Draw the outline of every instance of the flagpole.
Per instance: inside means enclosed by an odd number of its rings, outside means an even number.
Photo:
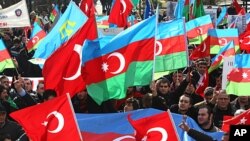
[[[151,67],[153,67],[152,72],[152,82],[154,79],[155,66],[155,62],[156,56],[155,57],[156,52],[156,45],[157,37],[156,39],[158,32],[158,17],[159,11],[158,13],[159,8],[158,10],[158,5],[157,3],[156,14],[156,19],[155,24],[156,22],[155,29],[155,36],[154,45],[154,49],[153,60],[154,58],[153,62],[153,66]]]
[[[187,42],[187,35],[185,22],[185,18],[182,18],[183,22],[184,32],[184,36],[186,48],[187,58],[187,65],[189,68],[190,65],[189,56]]]

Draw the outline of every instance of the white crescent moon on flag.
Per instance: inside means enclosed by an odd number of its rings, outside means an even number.
[[[124,0],[121,0],[121,3],[123,7],[123,11],[119,14],[121,14],[125,13],[126,9],[126,4]]]
[[[115,52],[111,54],[107,57],[109,58],[113,56],[118,58],[120,62],[120,66],[116,71],[112,72],[109,72],[113,74],[118,74],[119,73],[124,69],[125,65],[125,59],[123,55],[122,54],[118,52]]]
[[[147,131],[147,135],[149,132],[157,131],[155,132],[160,132],[162,135],[162,139],[159,141],[167,141],[168,137],[168,133],[167,132],[164,128],[160,127],[155,127],[150,129]]]
[[[38,42],[39,41],[39,37],[38,36],[34,36],[36,37],[33,37],[32,42],[34,44]]]
[[[247,42],[243,44],[249,45],[250,43],[250,35],[246,37],[243,39],[248,39],[248,42]]]
[[[53,130],[48,130],[48,132],[53,133],[57,133],[61,131],[63,129],[64,125],[64,118],[62,114],[56,111],[51,112],[49,115],[48,113],[47,119],[52,115],[54,115],[58,120],[58,124],[57,128],[56,128]]]
[[[82,53],[82,46],[78,44],[77,43],[74,47],[74,50],[78,55],[80,59],[79,65],[77,70],[75,74],[70,77],[63,77],[63,79],[68,80],[74,80],[80,76],[81,74],[81,67]]]
[[[122,136],[115,139],[112,141],[122,141],[124,139],[135,139],[135,137],[130,135],[124,135],[126,136]]]
[[[161,54],[163,48],[161,42],[157,41],[156,42],[157,47],[158,45],[158,49],[156,53],[155,52],[155,56],[157,56]]]
[[[203,29],[202,28],[198,28],[197,30],[198,34],[202,35],[203,33]]]
[[[203,46],[203,50],[200,52],[205,52],[206,48],[206,43],[204,43]]]
[[[219,38],[219,44],[224,46],[225,45],[227,44],[227,40],[225,38],[221,38],[220,40]]]
[[[88,6],[86,2],[85,7],[85,12],[89,11],[88,10]]]

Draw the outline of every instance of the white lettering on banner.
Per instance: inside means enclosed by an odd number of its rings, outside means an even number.
[[[226,90],[224,89],[226,89],[227,77],[228,73],[233,69],[234,65],[234,58],[236,57],[224,57],[223,67],[222,80],[222,89]]]

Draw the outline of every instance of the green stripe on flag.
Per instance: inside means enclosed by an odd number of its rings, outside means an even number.
[[[210,46],[210,54],[218,54],[220,50],[223,46],[215,45],[214,46]],[[239,48],[240,49],[238,44],[237,46],[236,44],[235,48],[235,52],[239,52]]]
[[[90,96],[99,104],[100,104],[104,101],[111,99],[121,99],[125,97],[126,95],[126,91],[129,86],[141,86],[150,84],[152,80],[153,61],[144,61],[142,62],[134,62],[129,65],[128,70],[124,73],[123,73],[111,78],[98,83],[92,84],[87,86],[87,89]]]
[[[240,82],[242,83],[238,82],[231,81],[227,82],[226,90],[227,94],[233,94],[239,96],[250,96],[250,93],[248,89],[250,86],[250,82]]]
[[[1,62],[0,63],[0,71],[1,73],[4,69],[9,68],[15,68],[14,64],[12,60],[13,59],[7,59]]]
[[[191,39],[187,39],[189,40],[189,44],[200,44],[207,38],[207,34],[203,34],[205,35],[199,36]]]
[[[155,72],[163,72],[169,70],[175,70],[181,68],[183,68],[187,66],[187,53],[188,52],[184,51],[182,52],[181,52],[170,54],[159,56],[156,57],[155,64]]]
[[[169,75],[169,74],[174,72],[178,70],[169,70],[171,71],[160,72],[154,73],[154,80],[156,80],[164,76],[165,75]]]

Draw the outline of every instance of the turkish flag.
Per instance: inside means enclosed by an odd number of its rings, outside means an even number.
[[[171,115],[169,111],[167,112],[163,112],[159,114],[155,114],[155,115],[139,119],[140,120],[132,120],[130,116],[132,115],[128,115],[128,120],[133,127],[136,131],[135,137],[137,141],[142,141],[140,140],[145,139],[148,141],[158,141],[162,140],[167,141],[178,141],[179,139],[179,138],[176,131],[174,127],[175,125],[173,124]]]
[[[204,90],[208,87],[209,81],[209,77],[208,70],[206,70],[206,71],[202,80],[202,81],[198,86],[196,90],[196,93],[203,97],[204,97]]]
[[[89,17],[93,14],[95,13],[96,9],[95,8],[94,1],[92,0],[81,0],[81,2],[79,4],[80,9]]]
[[[236,1],[238,0],[233,0],[233,3],[232,3],[234,6],[237,13],[238,14],[241,10],[242,9],[238,2]]]
[[[223,120],[223,126],[225,127],[221,128],[227,131],[228,131],[230,125],[250,125],[250,109],[248,109],[248,110],[244,112],[239,115],[238,115],[226,120]]]
[[[84,79],[81,75],[82,69],[81,60],[82,62],[82,48],[83,42],[87,39],[88,39],[92,40],[96,38],[95,34],[92,34],[92,28],[95,21],[95,20],[94,16],[88,19],[88,20],[83,26],[82,28],[78,30],[72,38],[65,43],[52,54],[46,61],[44,65],[42,73],[43,73],[44,81],[45,85],[45,89],[52,89],[56,91],[58,96],[59,95],[63,95],[67,93],[68,93],[72,96],[71,97],[77,93],[78,92],[86,88]]]
[[[111,23],[115,24],[119,27],[126,27],[128,25],[127,20],[128,17],[132,10],[133,6],[133,5],[130,0],[116,0],[111,10],[108,21],[110,22],[108,23]]]
[[[189,58],[191,60],[196,60],[200,58],[209,57],[210,55],[210,37],[208,37],[197,47],[196,47],[190,55]]]
[[[240,34],[239,38],[240,42],[240,49],[243,50],[250,51],[250,30],[246,30],[246,31],[241,34]]]
[[[79,130],[78,125],[76,122],[74,113],[69,95],[64,95],[45,102],[44,103],[33,106],[11,113],[10,116],[14,119],[23,127],[29,138],[33,141],[78,141],[82,140],[82,138]]]

